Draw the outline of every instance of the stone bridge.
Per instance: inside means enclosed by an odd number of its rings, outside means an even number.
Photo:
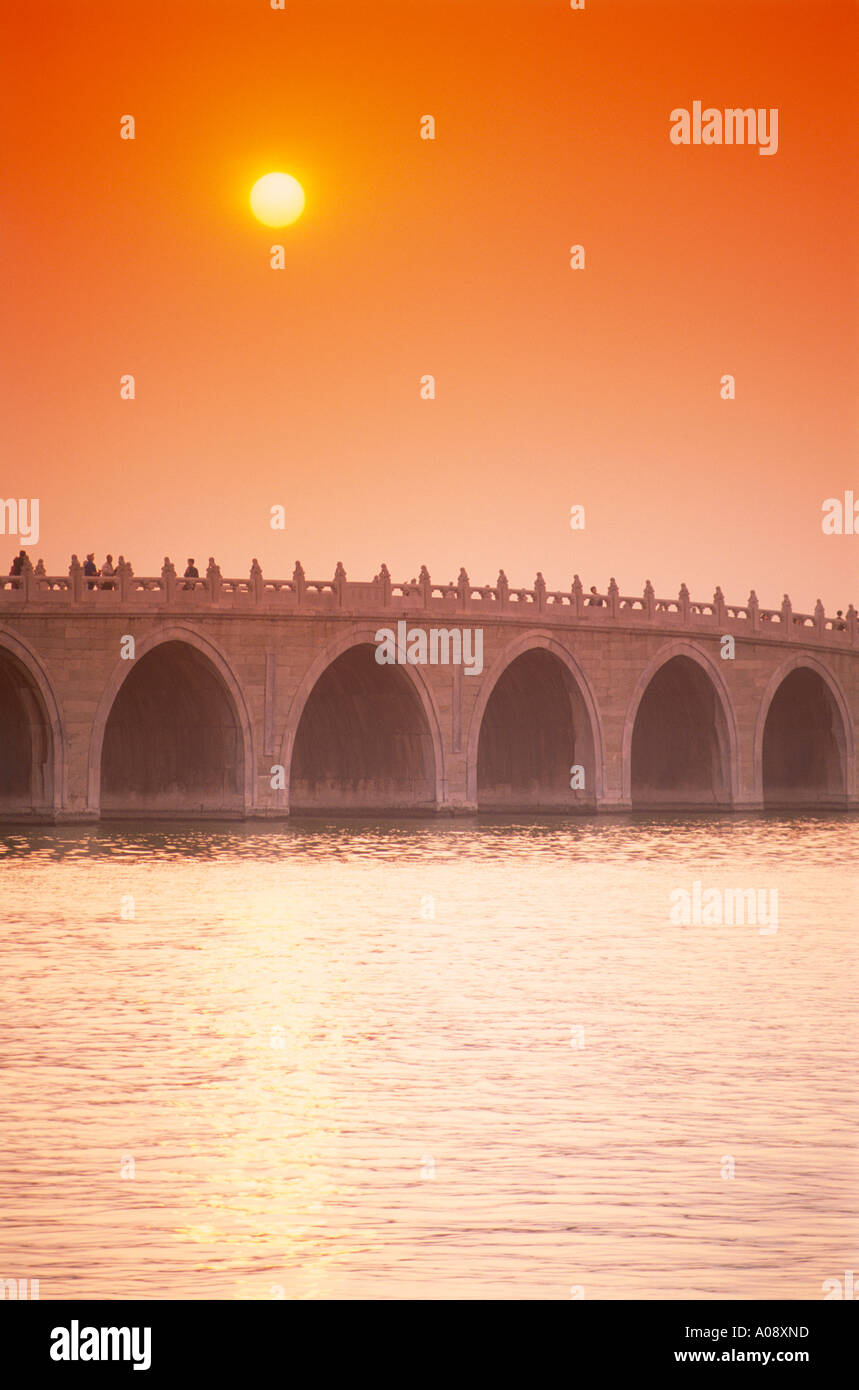
[[[577,576],[568,591],[548,591],[540,574],[532,588],[511,588],[502,571],[495,585],[474,586],[462,570],[456,583],[434,584],[424,568],[416,580],[395,584],[384,566],[372,582],[350,582],[340,564],[330,580],[307,580],[299,564],[289,580],[266,580],[255,560],[248,579],[226,579],[212,560],[204,578],[183,580],[168,560],[157,578],[140,577],[122,560],[113,579],[87,579],[74,556],[68,575],[53,577],[40,565],[0,581],[0,813],[4,822],[93,820],[103,817],[277,817],[306,814],[626,811],[632,809],[856,807],[856,727],[859,716],[859,625],[852,605],[843,617],[794,613],[787,596],[778,610],[761,609],[754,593],[741,605],[726,603],[720,590],[707,602],[692,601],[684,585],[675,599],[657,599],[649,582],[641,595],[623,596],[613,580],[603,593],[585,592]],[[482,632],[483,670],[452,663],[378,664],[376,633],[400,631]]]

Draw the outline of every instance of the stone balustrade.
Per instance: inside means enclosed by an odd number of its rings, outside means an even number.
[[[385,564],[371,581],[349,581],[340,562],[330,580],[310,580],[297,562],[291,579],[266,579],[255,558],[247,578],[225,578],[211,556],[204,577],[189,580],[179,576],[168,558],[159,576],[138,576],[122,556],[112,577],[86,577],[77,556],[73,555],[67,576],[49,576],[41,559],[34,568],[28,560],[19,576],[0,577],[0,611],[67,608],[93,611],[159,611],[163,609],[246,611],[251,607],[273,612],[330,613],[420,612],[447,621],[457,614],[479,621],[495,619],[569,623],[614,624],[714,631],[785,640],[825,641],[852,648],[859,646],[859,621],[852,602],[841,617],[826,614],[819,599],[812,614],[795,612],[787,594],[778,609],[761,608],[753,590],[744,604],[727,603],[719,587],[710,600],[693,600],[684,583],[675,598],[657,598],[649,579],[640,595],[622,595],[613,577],[605,591],[586,590],[577,574],[568,590],[549,590],[540,572],[531,588],[511,588],[503,570],[494,585],[473,585],[463,568],[455,582],[434,583],[424,565],[417,579],[394,582]]]

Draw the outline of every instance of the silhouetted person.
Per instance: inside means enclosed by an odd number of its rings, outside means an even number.
[[[199,572],[195,564],[193,557],[189,557],[186,570],[183,577],[187,580],[195,580],[199,578]],[[189,590],[195,587],[192,583],[185,583],[183,588]]]
[[[588,606],[596,606],[598,607],[603,606],[603,601],[602,597],[598,596],[595,585],[592,585],[590,591],[591,596],[588,600]]]
[[[9,572],[10,576],[19,576],[22,574],[24,562],[26,558],[26,553],[23,549],[14,558]]]
[[[834,626],[836,630],[842,631],[846,630],[846,624],[843,618],[843,610],[837,610],[836,619]]]
[[[98,567],[95,562],[94,553],[90,552],[87,556],[83,569],[83,574],[88,577],[90,576],[97,577],[99,573]],[[87,585],[88,589],[93,589],[97,587],[95,583],[88,579]]]
[[[116,572],[113,562],[113,557],[108,554],[100,572],[102,577],[108,576],[113,577]],[[112,582],[106,582],[101,587],[105,589],[114,589],[116,585]]]

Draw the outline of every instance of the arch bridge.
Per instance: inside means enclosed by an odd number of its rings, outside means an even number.
[[[303,814],[612,812],[633,810],[856,808],[856,728],[859,715],[859,625],[852,605],[843,616],[795,613],[787,596],[777,610],[761,608],[753,592],[745,604],[692,600],[684,585],[675,599],[658,599],[649,581],[641,595],[621,595],[613,579],[604,593],[586,592],[577,576],[568,591],[549,591],[539,574],[532,588],[511,588],[502,571],[495,585],[473,586],[463,569],[456,583],[435,584],[424,568],[417,580],[395,584],[384,566],[371,582],[350,582],[340,564],[331,580],[309,581],[298,564],[290,580],[266,580],[255,560],[246,579],[226,579],[212,560],[204,578],[182,580],[168,560],[156,577],[138,577],[124,560],[113,579],[87,579],[74,556],[68,575],[48,576],[42,564],[0,581],[0,816],[6,823],[138,816],[242,818]],[[452,638],[436,648],[436,660],[409,661],[407,641],[419,657],[433,632],[480,637],[481,662],[456,662]],[[397,660],[379,664],[377,635],[383,628],[397,635]]]

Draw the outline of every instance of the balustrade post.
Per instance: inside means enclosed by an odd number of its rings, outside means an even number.
[[[543,613],[545,606],[546,584],[542,572],[538,572],[534,582],[535,605],[537,611]]]
[[[760,627],[760,619],[759,602],[755,591],[751,589],[747,605],[749,619],[753,632],[759,631]]]
[[[391,582],[390,573],[385,563],[383,563],[380,569],[379,576],[382,592],[382,603],[385,608],[390,607],[391,603]]]
[[[648,579],[645,584],[643,596],[644,600],[644,608],[645,614],[648,620],[655,618],[655,592],[651,581]]]
[[[459,572],[457,588],[460,608],[465,610],[470,604],[470,581],[466,571],[463,566]]]
[[[82,598],[83,588],[83,579],[82,568],[76,554],[72,554],[69,570],[69,575],[71,582],[71,592],[72,602],[76,604],[80,602]]]
[[[431,579],[427,567],[423,564],[420,569],[419,580],[419,585],[421,592],[422,607],[428,609],[431,604]]]
[[[130,580],[133,574],[132,568],[129,562],[125,560],[124,556],[120,555],[117,564],[117,579],[120,601],[123,604],[128,601],[130,594]]]
[[[612,618],[617,618],[619,611],[619,589],[614,577],[611,577],[607,593],[608,601],[609,613]]]
[[[293,581],[297,604],[300,606],[304,603],[306,587],[305,573],[300,561],[296,561],[293,574]]]
[[[715,620],[720,631],[724,629],[726,618],[726,609],[723,592],[719,586],[717,586],[714,593],[713,604]]]
[[[781,610],[783,634],[788,640],[793,636],[792,606],[789,597],[786,593],[782,600]]]
[[[498,575],[496,588],[498,605],[501,611],[506,611],[508,607],[509,597],[509,584],[505,572],[501,568]]]
[[[337,607],[343,608],[345,604],[345,596],[346,574],[344,566],[338,561],[335,569],[334,580],[334,588]]]
[[[859,645],[859,621],[857,621],[857,611],[851,602],[846,614],[846,629],[848,634],[848,638],[851,646]]]
[[[257,559],[253,558],[250,573],[250,585],[253,597],[254,603],[258,605],[262,602],[263,594],[263,576],[262,571]]]
[[[22,591],[25,601],[29,602],[33,597],[36,591],[36,586],[32,562],[30,561],[29,557],[25,557],[22,563]]]
[[[690,617],[690,594],[687,586],[684,581],[681,585],[679,593],[679,608],[682,624],[688,625]]]
[[[818,636],[823,637],[825,629],[825,612],[824,607],[819,597],[815,604],[814,615],[815,628]]]
[[[584,603],[583,596],[583,587],[582,582],[578,574],[575,574],[571,588],[571,606],[574,614],[577,618],[581,617]]]
[[[214,557],[210,556],[208,562],[206,574],[207,586],[211,603],[216,603],[220,601],[222,590],[222,576],[220,568],[215,562]]]
[[[165,557],[161,572],[162,586],[162,590],[164,597],[164,601],[169,604],[175,601],[177,589],[177,578],[175,568],[169,558]]]

